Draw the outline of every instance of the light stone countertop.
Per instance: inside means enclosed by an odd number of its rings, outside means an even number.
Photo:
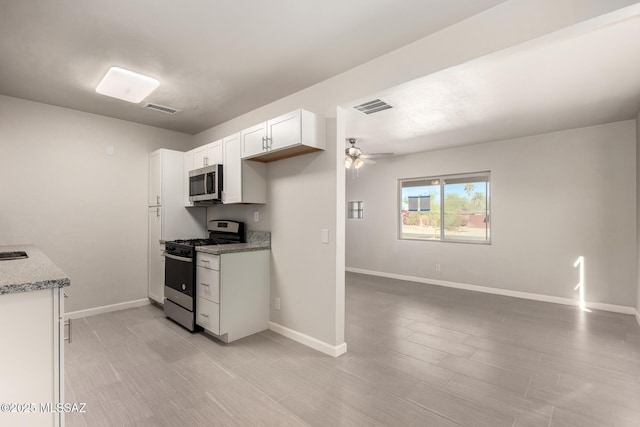
[[[246,243],[230,244],[218,245],[200,246],[196,247],[196,251],[205,253],[214,254],[222,254],[244,252],[263,250],[267,250],[270,249],[270,243],[258,242],[251,243]]]
[[[29,257],[25,259],[5,260],[0,260],[0,295],[41,290],[55,288],[66,287],[70,285],[70,278],[45,255],[33,245],[14,245],[10,246],[0,246],[0,252],[25,251]]]
[[[196,251],[199,252],[214,254],[220,254],[244,252],[263,250],[267,250],[271,248],[271,233],[263,231],[255,231],[249,230],[247,233],[247,243],[230,244],[220,245],[202,246],[196,247]]]
[[[263,250],[269,250],[271,247],[271,233],[267,231],[258,231],[248,230],[246,235],[247,241],[246,243],[231,244],[218,245],[198,246],[195,248],[196,252],[200,252],[220,255],[218,254],[245,252]],[[161,244],[167,243],[167,241],[160,239]]]

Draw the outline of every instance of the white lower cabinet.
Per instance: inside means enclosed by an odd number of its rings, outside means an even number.
[[[215,303],[219,303],[219,271],[206,268],[198,267],[197,270],[197,295]]]
[[[196,323],[210,333],[227,343],[267,329],[269,324],[270,270],[270,250],[262,250],[215,255],[197,252],[196,289]]]
[[[0,335],[2,339],[2,345],[0,349],[0,403],[12,405],[9,412],[4,410],[0,411],[0,426],[26,427],[37,426],[64,426],[64,414],[51,411],[59,403],[64,402],[64,321],[63,317],[64,309],[63,288],[54,288],[42,290],[0,295]]]
[[[148,239],[148,297],[161,304],[164,303],[164,248],[164,244],[160,243],[161,237],[161,225],[162,207],[151,207],[148,211],[149,238]]]
[[[198,297],[196,305],[197,324],[201,326],[206,330],[216,335],[220,335],[220,315],[219,304],[210,301],[202,297]]]

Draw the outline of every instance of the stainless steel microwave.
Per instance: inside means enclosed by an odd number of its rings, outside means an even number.
[[[222,201],[223,178],[222,165],[216,163],[215,165],[193,170],[189,172],[189,200],[194,202],[221,203]]]

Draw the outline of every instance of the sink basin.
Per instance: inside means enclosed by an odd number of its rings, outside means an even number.
[[[0,261],[4,260],[8,260],[23,259],[28,258],[28,255],[23,251],[13,251],[11,252],[0,252]]]

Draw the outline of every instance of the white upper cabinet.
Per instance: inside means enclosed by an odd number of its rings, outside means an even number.
[[[261,154],[266,150],[267,124],[268,123],[264,122],[242,131],[240,135],[242,148],[242,158],[246,158]]]
[[[184,176],[183,180],[184,190],[184,207],[192,207],[194,206],[193,202],[189,200],[189,172],[194,169],[194,156],[196,149],[184,153]]]
[[[315,114],[302,109],[298,109],[244,130],[241,134],[242,146],[242,158],[263,162],[269,162],[287,158],[325,149],[324,119]]]
[[[162,156],[160,150],[151,153],[149,161],[149,193],[148,206],[157,206],[161,205],[162,183]]]
[[[193,165],[192,169],[190,170],[201,168],[206,166],[207,150],[208,145],[204,145],[204,146],[199,147],[194,150]]]
[[[207,147],[206,166],[218,164],[223,164],[223,140],[219,140],[211,143],[206,146]]]
[[[266,165],[259,163],[244,161],[241,156],[241,134],[235,134],[222,139],[223,145],[224,158],[223,165],[223,204],[246,203],[254,203],[258,204],[266,203]]]
[[[299,144],[302,140],[302,135],[301,122],[300,118],[301,114],[301,110],[296,110],[295,112],[289,113],[268,121],[267,124],[267,150],[275,150]]]
[[[216,164],[223,164],[223,146],[222,139],[199,147],[193,150],[194,154],[193,167],[189,170],[197,169]]]

